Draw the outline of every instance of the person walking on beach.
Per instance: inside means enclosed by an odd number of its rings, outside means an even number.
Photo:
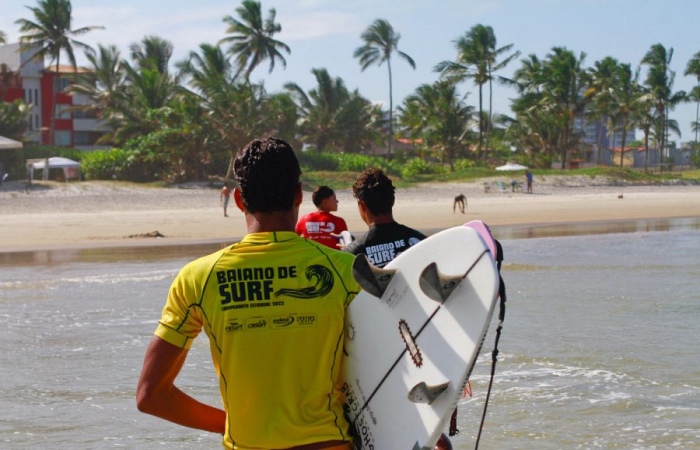
[[[351,274],[354,257],[298,236],[294,231],[302,198],[299,163],[290,145],[275,137],[250,142],[239,151],[234,162],[234,176],[239,185],[233,191],[234,203],[244,213],[248,234],[238,243],[187,264],[173,281],[156,331],[146,351],[136,393],[138,410],[184,426],[222,434],[225,449],[317,449],[350,450],[349,424],[344,417],[341,391],[345,310],[360,289]],[[219,380],[223,409],[203,403],[176,386],[175,381],[185,362],[190,345],[203,329],[209,338],[211,355]],[[282,319],[293,316],[308,319],[290,323]]]
[[[353,194],[356,199],[360,216],[369,227],[368,232],[362,237],[345,246],[342,250],[356,255],[365,254],[370,262],[377,267],[383,267],[401,253],[425,238],[423,233],[396,222],[393,216],[393,208],[395,201],[395,189],[391,181],[382,170],[370,168],[362,172],[353,185]]]
[[[526,177],[527,193],[532,193],[533,174],[529,171],[531,170],[526,170],[525,175]]]
[[[224,217],[228,217],[227,212],[227,208],[230,200],[231,192],[227,182],[225,182],[221,191],[220,196],[220,203],[221,203],[223,207]]]
[[[317,210],[301,217],[295,226],[296,233],[303,237],[310,239],[337,250],[339,239],[335,236],[348,229],[345,220],[331,213],[338,210],[338,201],[335,193],[329,186],[319,186],[312,192],[312,200]]]

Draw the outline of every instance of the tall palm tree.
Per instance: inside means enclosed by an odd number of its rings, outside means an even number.
[[[660,121],[660,126],[663,131],[660,136],[660,148],[663,154],[666,150],[668,146],[669,116],[668,118],[669,110],[686,98],[685,92],[679,91],[674,93],[672,90],[675,77],[675,72],[671,71],[669,68],[673,55],[673,48],[666,49],[662,44],[654,44],[640,62],[649,68],[645,84],[650,90],[655,100],[655,105]]]
[[[443,61],[435,66],[435,71],[440,73],[445,77],[454,81],[462,81],[466,79],[472,79],[479,89],[479,115],[480,119],[478,153],[481,158],[485,133],[488,139],[492,117],[492,102],[493,92],[492,85],[494,77],[493,73],[503,68],[520,55],[519,51],[508,56],[501,62],[497,61],[499,57],[512,49],[513,43],[497,49],[497,40],[492,27],[483,25],[477,24],[461,37],[454,41],[458,53],[456,61]],[[487,82],[489,86],[489,112],[486,117],[483,113],[483,87]]]
[[[599,122],[597,140],[596,164],[600,164],[604,131],[603,123],[612,115],[612,109],[611,86],[615,71],[619,64],[617,59],[608,56],[599,61],[595,62],[593,67],[587,70],[590,78],[589,86],[584,95],[591,100],[591,106],[586,110],[586,115],[590,120]]]
[[[373,65],[381,66],[385,61],[387,64],[389,79],[389,135],[387,153],[390,157],[392,148],[393,136],[393,87],[391,61],[392,54],[396,54],[403,59],[415,70],[416,65],[414,61],[409,55],[398,49],[398,43],[400,39],[400,34],[396,32],[388,21],[383,19],[377,19],[362,33],[361,38],[365,44],[355,50],[353,56],[359,59],[360,66],[362,71]]]
[[[0,44],[5,44],[6,42],[6,35],[1,29],[0,31]]]
[[[269,8],[267,18],[263,20],[260,3],[252,0],[243,0],[241,6],[237,7],[236,11],[240,17],[239,21],[229,15],[224,17],[223,21],[228,24],[226,33],[231,35],[220,40],[219,44],[230,43],[229,53],[236,58],[240,71],[244,71],[244,78],[249,81],[251,72],[266,59],[270,60],[269,73],[273,71],[276,60],[286,67],[286,61],[281,51],[291,54],[290,48],[284,43],[278,40],[274,39],[274,35],[280,32],[282,28],[280,24],[275,22],[276,12],[274,8]]]
[[[700,52],[697,52],[688,62],[684,73],[686,76],[691,75],[696,77],[697,82],[696,86],[692,91],[690,95],[696,100],[696,117],[694,130],[695,132],[695,144],[698,145],[698,124],[700,121]]]
[[[33,14],[35,20],[19,19],[14,22],[20,26],[20,32],[24,33],[20,38],[20,47],[22,51],[34,51],[34,59],[50,58],[51,63],[55,63],[54,89],[52,102],[50,106],[51,118],[49,137],[50,144],[54,144],[55,115],[56,96],[58,91],[60,56],[64,52],[75,70],[77,66],[74,49],[79,48],[89,52],[93,51],[90,46],[73,38],[81,36],[95,29],[102,29],[102,26],[89,26],[76,29],[72,29],[72,5],[70,0],[37,0],[37,7],[27,7]],[[44,177],[48,175],[45,170]]]

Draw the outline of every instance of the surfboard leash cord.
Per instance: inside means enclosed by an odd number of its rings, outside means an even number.
[[[498,346],[503,326],[505,316],[506,304],[506,289],[502,277],[499,276],[499,296],[500,300],[499,305],[499,321],[496,333],[494,348],[492,352],[492,361],[490,378],[480,425],[479,430],[475,444],[475,450],[477,450],[479,445],[484,425],[489,401],[492,390],[493,382],[495,374],[497,359],[499,351]]]

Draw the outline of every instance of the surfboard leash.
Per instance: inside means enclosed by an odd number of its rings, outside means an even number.
[[[504,280],[499,276],[499,296],[500,300],[499,305],[499,321],[496,333],[494,348],[492,352],[492,361],[490,378],[480,425],[479,430],[475,444],[475,450],[479,449],[478,448],[484,425],[489,401],[492,389],[495,373],[498,354],[499,353],[498,346],[504,322],[506,307],[506,290]]]
[[[502,246],[498,240],[493,239],[496,245],[497,253],[495,256],[497,268],[499,273],[499,319],[494,346],[492,353],[492,358],[490,378],[478,433],[475,445],[475,450],[477,450],[479,445],[482,433],[493,384],[495,373],[498,354],[499,353],[498,346],[504,322],[506,309],[506,301],[507,297],[505,284],[500,273],[503,257],[503,251]],[[457,435],[460,431],[457,427],[457,407],[455,407],[450,422],[450,427],[448,432],[450,437]]]

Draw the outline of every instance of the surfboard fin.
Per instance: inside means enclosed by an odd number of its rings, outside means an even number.
[[[394,276],[397,270],[390,270],[379,268],[371,264],[365,255],[358,255],[354,260],[352,270],[353,276],[363,290],[376,297],[381,298],[390,282]]]
[[[408,393],[408,400],[414,403],[421,403],[429,405],[441,395],[449,386],[449,381],[437,385],[429,386],[423,381],[414,386]]]
[[[443,304],[459,284],[464,277],[462,276],[446,276],[439,272],[436,263],[432,262],[422,272],[420,276],[419,283],[421,289],[425,295],[439,303]]]

